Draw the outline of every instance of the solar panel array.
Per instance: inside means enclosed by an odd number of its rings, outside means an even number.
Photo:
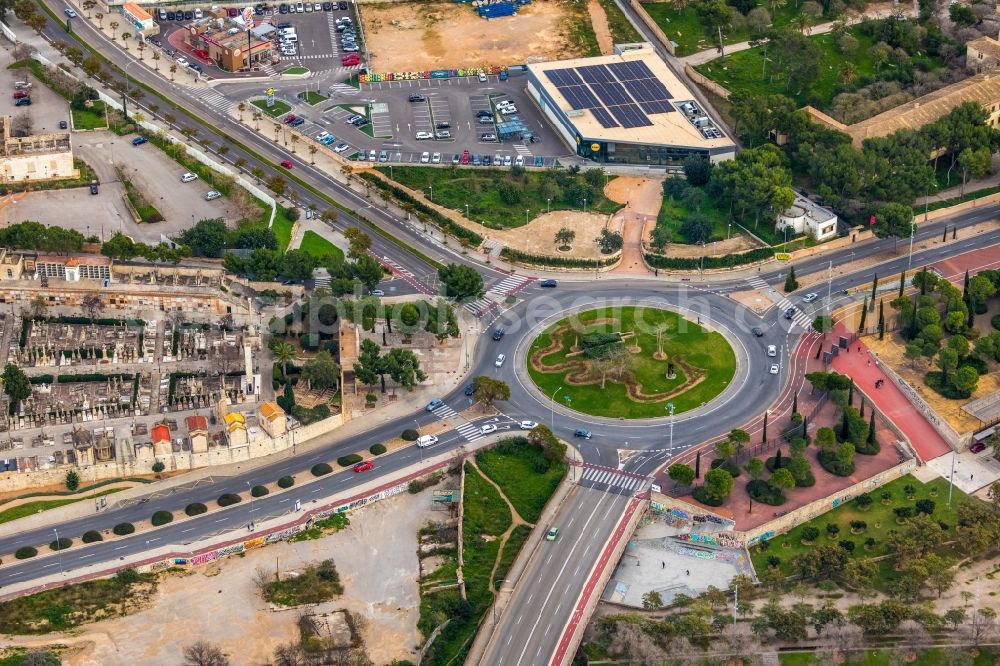
[[[544,71],[547,77],[557,88],[574,110],[588,109],[604,128],[622,127],[631,128],[653,125],[647,115],[673,112],[674,108],[669,100],[673,97],[643,61],[627,61],[608,64],[591,65]]]

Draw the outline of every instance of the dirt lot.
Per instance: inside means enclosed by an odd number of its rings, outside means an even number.
[[[471,5],[450,2],[366,4],[360,6],[365,35],[372,57],[372,69],[377,72],[394,72],[510,64],[574,57],[580,55],[570,38],[570,27],[578,19],[563,2],[544,1],[521,7],[516,16],[489,20],[481,19]],[[583,17],[590,16],[582,5],[579,10]]]
[[[416,531],[429,520],[439,519],[441,514],[431,509],[431,489],[419,495],[404,494],[354,513],[348,529],[320,540],[276,544],[180,575],[163,578],[152,606],[134,615],[87,626],[70,635],[54,635],[16,642],[21,645],[67,644],[75,648],[63,658],[66,666],[150,666],[181,663],[183,647],[201,639],[217,643],[236,665],[250,666],[268,663],[276,646],[298,639],[298,608],[272,612],[255,592],[251,578],[257,566],[273,571],[277,561],[282,572],[293,571],[304,564],[333,557],[346,592],[342,598],[316,606],[318,613],[343,608],[367,618],[364,634],[368,655],[378,665],[397,659],[416,661],[419,636],[416,627],[419,611],[417,540]],[[178,633],[179,621],[185,629]]]

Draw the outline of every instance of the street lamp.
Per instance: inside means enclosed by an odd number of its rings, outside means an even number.
[[[61,551],[62,549],[59,540],[58,532],[56,528],[53,528],[55,534],[56,544],[56,550],[59,563],[60,571],[61,576],[65,573],[63,567],[61,556]]]
[[[432,202],[433,202],[433,186],[431,185],[429,185],[430,197],[429,197]]]
[[[251,486],[250,481],[246,481],[246,484],[250,493],[250,521],[248,527],[251,532],[254,528],[254,510],[253,499],[254,499]]]
[[[547,213],[550,213],[551,211],[551,198],[547,198]]]
[[[556,396],[564,387],[560,385],[553,394],[552,398],[552,402],[550,405],[550,429],[554,432],[554,407]]]
[[[666,408],[669,413],[670,417],[670,431],[669,448],[672,456],[673,440],[674,414],[675,410],[675,405],[671,402],[667,402]]]
[[[465,204],[466,212],[466,218],[469,218],[469,204],[467,203]]]
[[[138,61],[129,60],[129,61],[124,68],[125,86],[125,90],[122,95],[123,109],[123,114],[126,119],[128,119],[127,104],[127,97],[129,92],[129,88],[128,67]]]
[[[529,216],[530,210],[528,209],[526,209],[525,214],[525,224],[527,225],[529,222]]]
[[[586,213],[587,200],[585,197],[583,200],[583,212]]]

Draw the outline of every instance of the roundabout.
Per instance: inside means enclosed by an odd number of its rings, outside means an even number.
[[[528,373],[535,386],[547,396],[552,396],[572,410],[599,417],[634,419],[663,417],[671,404],[677,414],[702,405],[718,396],[732,381],[736,368],[736,355],[724,336],[669,309],[638,305],[596,308],[575,313],[549,326],[532,341],[526,356]]]

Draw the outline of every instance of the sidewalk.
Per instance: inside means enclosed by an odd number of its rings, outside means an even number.
[[[852,343],[852,353],[842,353],[833,358],[832,369],[851,377],[860,385],[878,407],[905,435],[923,463],[951,452],[952,448],[879,367],[879,361],[873,358],[862,339]],[[851,334],[843,325],[838,324],[833,331],[833,338],[840,335],[850,338]],[[874,385],[877,379],[887,379],[877,391]]]

